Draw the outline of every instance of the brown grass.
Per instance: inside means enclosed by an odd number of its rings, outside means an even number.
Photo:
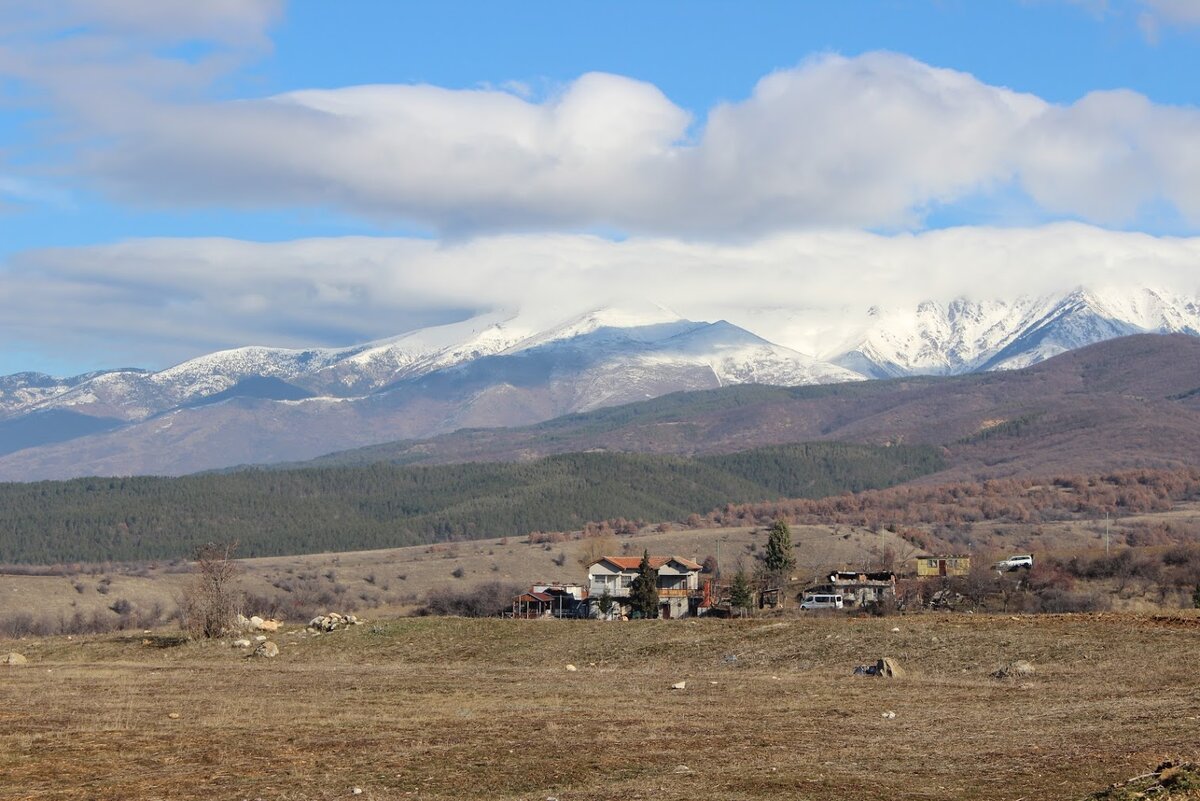
[[[1166,755],[1194,759],[1200,746],[1200,694],[1193,672],[1200,654],[1200,618],[1110,615],[1001,617],[917,615],[882,619],[818,617],[733,621],[652,621],[629,623],[436,619],[393,620],[317,637],[283,632],[279,659],[258,661],[219,643],[178,643],[167,634],[0,642],[29,656],[29,667],[6,669],[0,682],[0,797],[11,799],[334,799],[362,787],[361,798],[504,799],[761,799],[1072,799],[1152,768]],[[887,655],[909,672],[899,681],[852,677],[854,665]],[[1021,682],[996,681],[988,673],[1018,658],[1036,664],[1035,676]],[[684,692],[667,688],[686,679]]]

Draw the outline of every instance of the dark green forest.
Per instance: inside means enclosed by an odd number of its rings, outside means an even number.
[[[834,442],[769,447],[731,454],[695,458],[594,452],[559,455],[525,463],[473,463],[439,466],[374,465],[283,470],[258,470],[179,477],[84,478],[66,481],[0,485],[0,563],[41,564],[172,559],[189,556],[197,546],[212,541],[237,541],[243,557],[394,547],[439,541],[523,535],[533,531],[578,529],[587,522],[618,518],[656,522],[677,520],[729,503],[745,503],[790,497],[817,498],[848,491],[888,487],[945,467],[937,451],[923,447],[875,447]]]

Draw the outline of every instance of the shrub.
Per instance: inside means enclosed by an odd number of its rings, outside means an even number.
[[[520,587],[514,584],[495,581],[481,584],[469,589],[458,590],[449,588],[439,588],[430,592],[424,606],[417,613],[425,615],[449,615],[467,617],[486,617],[497,616],[510,609],[514,598],[520,593]]]
[[[198,549],[196,556],[196,576],[185,590],[181,606],[181,624],[192,638],[211,638],[219,636],[233,626],[241,603],[240,594],[234,586],[234,580],[239,570],[233,556],[238,544],[234,543],[220,545],[211,543]]]

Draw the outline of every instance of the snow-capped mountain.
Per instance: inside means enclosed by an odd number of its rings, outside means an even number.
[[[1134,290],[1089,290],[1080,288],[1064,295],[1018,298],[1014,300],[973,301],[961,297],[946,303],[925,301],[914,309],[870,310],[871,322],[865,326],[854,345],[839,353],[820,354],[835,363],[869,377],[891,377],[922,374],[951,375],[977,371],[1025,367],[1064,352],[1112,338],[1137,333],[1200,333],[1200,304],[1197,300],[1150,288]]]
[[[1200,301],[1149,288],[1135,290],[1077,290],[1062,295],[1010,300],[932,300],[907,308],[733,311],[729,321],[697,322],[658,305],[598,309],[554,321],[547,313],[493,313],[347,348],[293,349],[246,347],[209,354],[158,372],[125,369],[60,379],[30,372],[0,378],[0,478],[21,479],[86,474],[177,473],[241,463],[304,459],[329,451],[398,439],[422,438],[460,428],[530,424],[563,414],[654,397],[671,392],[745,383],[805,385],[924,374],[942,375],[1024,367],[1071,349],[1127,334],[1149,332],[1200,334]]]

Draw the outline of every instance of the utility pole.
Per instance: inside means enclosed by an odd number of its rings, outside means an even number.
[[[1106,549],[1106,556],[1110,555],[1109,554],[1110,545],[1109,522],[1109,513],[1106,511],[1105,543]]]

